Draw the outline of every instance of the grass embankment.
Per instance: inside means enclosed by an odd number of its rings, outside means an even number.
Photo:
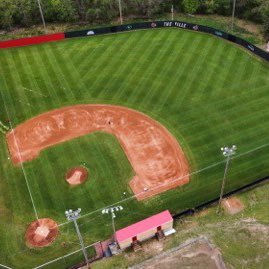
[[[269,223],[268,205],[269,199],[269,183],[260,186],[248,192],[237,195],[245,205],[245,209],[236,215],[231,216],[223,213],[220,215],[216,215],[216,207],[212,207],[200,212],[193,216],[175,221],[174,225],[177,232],[176,234],[166,238],[162,243],[162,247],[153,247],[155,240],[146,242],[144,248],[151,248],[151,251],[145,250],[144,252],[134,253],[128,250],[118,256],[91,264],[93,269],[122,269],[135,264],[139,263],[156,255],[161,251],[165,251],[181,244],[187,240],[202,235],[207,236],[214,245],[220,250],[227,268],[267,269],[269,265],[268,247],[269,247],[268,239]]]

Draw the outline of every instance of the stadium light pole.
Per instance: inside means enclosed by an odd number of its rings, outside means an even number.
[[[172,3],[171,12],[171,18],[173,22],[174,19],[174,5]]]
[[[121,26],[123,24],[122,11],[122,7],[121,0],[118,0],[119,10],[120,20]]]
[[[113,235],[114,237],[116,232],[115,227],[115,223],[114,218],[116,218],[115,211],[119,211],[123,210],[123,207],[121,206],[117,206],[113,207],[110,207],[102,210],[102,214],[107,214],[111,213],[112,223],[113,233]]]
[[[236,0],[233,0],[233,4],[232,17],[232,33],[234,30],[234,22],[235,12],[236,4]]]
[[[218,214],[220,211],[221,204],[223,197],[224,191],[226,180],[227,173],[229,165],[230,160],[233,155],[235,155],[237,148],[237,147],[238,146],[234,145],[230,148],[226,146],[221,148],[221,150],[223,154],[224,157],[226,157],[226,163],[223,177],[221,189],[219,198],[219,202],[217,212]]]
[[[82,251],[84,255],[87,267],[88,268],[90,268],[89,262],[86,251],[82,237],[78,227],[77,220],[80,216],[81,209],[79,207],[78,209],[73,211],[74,210],[70,210],[72,209],[65,211],[65,213],[67,220],[72,221],[73,221],[75,226],[80,243],[81,247],[82,247]]]
[[[46,33],[46,26],[44,17],[41,4],[40,1],[41,0],[37,0],[37,1],[39,8],[40,13],[43,25],[45,31]]]

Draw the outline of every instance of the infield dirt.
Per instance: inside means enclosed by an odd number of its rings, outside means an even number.
[[[12,161],[16,164],[31,160],[37,157],[42,150],[52,146],[95,131],[104,131],[116,136],[125,152],[136,174],[129,183],[138,200],[145,199],[157,194],[187,183],[189,182],[189,170],[188,163],[180,146],[175,138],[171,135],[169,131],[160,124],[144,114],[128,108],[118,106],[106,105],[77,105],[59,109],[44,113],[21,124],[7,134],[7,140]]]

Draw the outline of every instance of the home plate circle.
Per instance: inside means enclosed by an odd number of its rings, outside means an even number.
[[[58,227],[57,223],[53,220],[48,218],[44,218],[35,221],[30,224],[27,229],[25,236],[26,244],[30,247],[42,247],[50,245],[55,239],[57,237],[58,233]]]

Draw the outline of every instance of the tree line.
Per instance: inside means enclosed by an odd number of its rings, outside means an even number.
[[[153,18],[166,12],[170,12],[172,4],[174,5],[175,11],[193,14],[215,14],[231,16],[233,2],[234,0],[40,0],[46,22],[59,22],[64,23],[68,22],[99,23],[107,23],[119,17],[119,1],[122,3],[122,11],[124,16],[131,16],[135,18]],[[0,28],[8,30],[13,27],[22,26],[31,26],[40,23],[40,15],[37,0],[0,0]],[[264,33],[269,37],[269,0],[236,0],[236,16],[243,19],[246,19],[263,24]]]

